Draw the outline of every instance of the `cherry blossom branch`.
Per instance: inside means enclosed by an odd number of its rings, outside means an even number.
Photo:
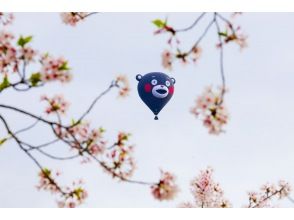
[[[23,147],[23,143],[18,138],[11,130],[8,125],[8,124],[2,115],[0,113],[0,119],[3,123],[8,133],[15,141],[21,150],[33,161],[40,170],[42,173],[44,169],[42,166],[34,156],[32,156],[32,154],[28,152],[28,150]],[[61,188],[49,175],[47,178],[50,182],[50,183],[56,187],[56,188],[63,196],[67,194]]]
[[[227,124],[229,116],[224,103],[225,94],[227,90],[224,62],[224,45],[233,42],[239,45],[241,49],[247,46],[246,41],[247,37],[240,33],[240,26],[235,27],[231,21],[216,11],[210,15],[210,19],[202,32],[200,32],[199,36],[189,49],[185,50],[180,47],[180,41],[178,38],[178,33],[183,31],[187,32],[197,27],[199,23],[204,17],[208,13],[201,13],[192,24],[186,28],[178,29],[173,28],[166,20],[157,19],[152,21],[157,28],[157,30],[153,33],[158,34],[169,34],[168,45],[170,46],[170,50],[163,51],[162,56],[162,63],[163,67],[171,71],[175,60],[179,60],[182,64],[187,64],[190,62],[197,63],[201,56],[202,52],[200,45],[209,32],[213,25],[216,29],[217,42],[216,44],[219,54],[219,72],[221,80],[221,85],[217,92],[211,87],[207,87],[201,96],[196,99],[196,104],[191,109],[191,113],[202,120],[205,127],[207,127],[210,134],[217,135],[224,132],[223,126]],[[175,47],[177,49],[173,51]]]
[[[219,57],[220,61],[220,71],[222,83],[222,87],[220,99],[218,105],[221,105],[223,102],[224,97],[226,89],[226,82],[224,70],[224,58],[223,45],[221,37],[222,36],[218,33],[221,33],[220,27],[217,18],[216,20],[216,16],[219,14],[217,13],[215,13],[215,19],[214,23],[216,27],[217,31],[217,34],[219,42],[220,47],[219,48],[220,53]]]
[[[16,131],[12,131],[4,117],[0,115],[1,120],[8,133],[8,137],[0,140],[1,145],[8,140],[13,139],[19,147],[37,166],[40,170],[39,174],[40,180],[38,189],[46,190],[58,195],[63,200],[58,202],[59,207],[74,207],[82,203],[87,196],[87,192],[81,187],[82,181],[72,183],[72,188],[59,186],[55,179],[60,175],[58,171],[55,173],[43,166],[33,154],[35,152],[53,160],[72,160],[80,157],[82,163],[87,163],[94,159],[106,171],[114,177],[122,181],[130,183],[150,186],[152,194],[156,199],[163,200],[168,200],[174,197],[177,191],[173,175],[167,172],[163,172],[159,181],[154,183],[136,180],[132,180],[131,177],[135,169],[135,164],[132,153],[133,147],[127,143],[130,134],[119,132],[116,142],[106,149],[106,142],[103,138],[104,128],[91,129],[89,123],[84,121],[86,117],[93,109],[99,100],[114,88],[118,88],[119,92],[119,97],[124,97],[128,95],[129,91],[129,84],[127,78],[120,74],[116,79],[111,82],[110,86],[96,97],[91,103],[84,113],[79,117],[77,121],[73,121],[69,124],[64,123],[62,116],[68,108],[68,104],[61,95],[56,95],[52,97],[42,96],[40,101],[45,101],[48,105],[45,111],[48,115],[54,114],[56,120],[50,120],[20,108],[0,103],[1,109],[18,113],[22,115],[37,120],[33,124]],[[40,54],[27,45],[32,41],[32,36],[21,36],[14,42],[15,36],[3,30],[0,34],[0,59],[1,63],[0,70],[2,74],[0,80],[0,93],[7,89],[12,88],[17,91],[28,91],[33,88],[43,86],[49,82],[58,81],[62,83],[69,82],[72,78],[68,61],[61,57],[55,58],[48,54]],[[39,123],[46,126],[51,129],[55,137],[54,139],[38,145],[31,144],[17,136],[20,134],[31,130]],[[64,156],[55,155],[43,149],[52,146],[59,141],[63,143],[76,153],[72,155]],[[77,22],[96,13],[71,13],[69,18],[67,13],[63,13],[63,19],[67,20],[68,24],[73,25]],[[28,66],[38,59],[39,71],[28,74]],[[0,14],[0,23],[4,17]],[[20,78],[16,80],[13,74]]]
[[[99,159],[88,152],[87,152],[90,157],[92,158],[108,172],[114,177],[118,178],[120,180],[125,182],[137,184],[144,185],[149,185],[151,186],[157,183],[153,182],[150,182],[140,181],[128,179],[113,172],[111,168],[110,168],[101,161]]]
[[[178,207],[185,208],[227,208],[232,206],[228,200],[224,198],[224,192],[220,186],[220,184],[214,181],[213,176],[213,169],[209,167],[204,170],[201,170],[199,175],[191,181],[191,192],[194,198],[194,202],[189,202],[181,203]],[[249,204],[245,208],[255,208],[270,207],[271,205],[270,203],[273,198],[283,199],[284,198],[289,197],[291,190],[289,183],[281,180],[278,184],[278,188],[273,184],[266,184],[261,187],[261,193],[251,192],[248,193],[249,197]]]
[[[269,202],[274,198],[282,199],[283,198],[289,198],[289,195],[291,190],[290,186],[287,182],[283,181],[280,181],[278,185],[278,189],[275,185],[271,184],[265,184],[265,185],[261,187],[261,193],[251,192],[248,193],[249,197],[249,201],[248,208],[257,208],[268,207],[270,206]]]
[[[119,88],[118,81],[116,80],[114,81],[112,81],[109,87],[94,99],[88,108],[77,121],[78,122],[76,122],[71,126],[74,126],[78,124],[85,118],[87,114],[89,114],[91,110],[92,110],[99,99],[100,99],[109,92],[112,88],[116,87]]]
[[[98,12],[90,12],[92,13],[84,12],[67,12],[65,13],[60,13],[61,18],[64,24],[72,26],[75,26],[86,18],[93,15],[100,13]]]

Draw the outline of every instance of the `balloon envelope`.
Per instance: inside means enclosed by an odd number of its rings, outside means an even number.
[[[156,117],[163,108],[169,101],[173,95],[174,91],[175,78],[171,78],[167,75],[163,73],[159,72],[152,72],[144,75],[144,76],[140,75],[140,74],[136,76],[136,78],[139,82],[137,87],[139,95],[142,100],[149,108],[155,115],[155,119],[159,119]]]

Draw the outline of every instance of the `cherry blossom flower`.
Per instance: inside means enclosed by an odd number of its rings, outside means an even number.
[[[41,68],[40,72],[42,76],[42,81],[43,81],[47,82],[52,81],[69,82],[71,79],[70,68],[68,67],[68,63],[65,59],[61,57],[56,59],[47,54],[46,54],[41,57],[42,70]]]
[[[121,131],[118,135],[118,139],[116,143],[108,149],[105,156],[103,158],[102,162],[105,169],[105,170],[113,176],[123,180],[128,178],[132,176],[135,170],[136,166],[135,161],[133,157],[133,147],[132,145],[128,145],[128,141],[130,134],[125,133]]]
[[[71,145],[72,149],[77,150],[82,156],[84,152],[86,152],[93,156],[96,156],[104,153],[106,146],[106,142],[103,138],[103,134],[105,131],[103,128],[93,129],[90,128],[90,124],[87,122],[81,122],[77,124],[66,129],[58,127],[54,127],[57,136],[67,141]],[[85,155],[84,156],[82,162],[82,163],[91,162],[90,158]]]
[[[186,208],[192,208],[196,207],[207,208],[226,208],[231,206],[228,200],[225,199],[223,195],[223,191],[220,186],[219,183],[214,182],[213,177],[213,169],[209,167],[207,169],[200,171],[200,173],[191,183],[191,191],[194,198],[194,202],[192,203],[183,203],[179,205],[179,207]]]
[[[0,30],[0,72],[2,73],[6,73],[13,72],[13,73],[17,72],[18,64],[17,53],[17,49],[13,45],[14,35],[6,31],[2,30],[1,32]]]
[[[66,24],[72,26],[76,26],[76,24],[83,20],[89,13],[85,12],[67,12],[65,13],[60,13],[61,18],[64,24]]]
[[[193,62],[196,63],[199,59],[200,58],[202,53],[202,49],[199,47],[193,47],[191,51],[191,57]]]
[[[172,46],[172,45],[174,41],[176,45],[180,44],[180,42],[176,35],[176,30],[172,27],[167,24],[167,20],[164,21],[160,19],[156,19],[151,22],[158,28],[154,33],[155,35],[164,33],[168,33],[170,34],[170,38],[168,39],[167,43]]]
[[[37,51],[33,49],[30,47],[24,47],[20,49],[21,58],[25,60],[26,62],[30,62],[34,61],[35,56],[37,55]]]
[[[39,172],[39,184],[35,187],[40,190],[42,189],[43,190],[50,191],[52,193],[56,193],[60,191],[60,189],[56,183],[54,182],[53,177],[52,171],[46,168],[43,169],[43,170]],[[55,177],[59,176],[59,172],[56,172],[55,175]]]
[[[12,23],[14,19],[14,15],[11,13],[6,13],[0,12],[0,24],[1,24],[5,26],[11,24],[12,24]]]
[[[223,128],[224,125],[227,124],[229,116],[226,108],[224,105],[222,98],[222,88],[219,93],[215,93],[212,89],[212,87],[207,87],[201,96],[197,98],[196,103],[196,105],[192,108],[191,109],[191,113],[202,120],[203,121],[203,125],[208,128],[210,134],[215,134],[215,135],[219,134],[224,131]]]
[[[260,188],[260,192],[248,192],[249,201],[249,205],[244,207],[253,208],[258,208],[273,207],[273,206],[270,202],[274,199],[282,199],[286,197],[290,194],[291,190],[290,184],[282,180],[278,183],[277,187],[275,184],[268,184],[270,183],[265,184]]]
[[[83,180],[73,181],[71,187],[67,186],[63,187],[60,187],[55,180],[60,174],[61,173],[57,172],[54,173],[50,170],[46,168],[43,168],[39,173],[39,184],[37,185],[37,189],[52,192],[50,193],[58,195],[57,201],[58,207],[62,207],[73,208],[77,206],[82,204],[88,196],[88,195],[87,191],[83,188],[82,189]]]
[[[175,183],[175,176],[168,172],[165,172],[161,170],[161,177],[158,183],[151,186],[151,191],[154,198],[160,201],[167,200],[172,200],[178,192],[179,190],[176,184]]]
[[[182,52],[178,49],[176,54],[174,54],[170,51],[168,50],[164,50],[162,53],[161,58],[162,62],[162,66],[170,71],[172,70],[173,63],[175,59],[180,60],[181,63],[183,64],[187,64],[191,61],[194,63],[196,63],[199,59],[202,53],[202,49],[199,47],[193,47],[190,52]]]
[[[46,108],[45,112],[48,114],[55,113],[61,114],[65,114],[69,106],[69,103],[65,101],[64,97],[61,95],[56,95],[51,98],[48,98],[50,97],[44,95],[44,96],[41,97],[41,101],[45,101],[50,105]]]
[[[172,65],[174,57],[172,53],[168,50],[164,50],[162,53],[162,66],[167,69],[171,71],[172,69]]]
[[[248,45],[247,41],[248,37],[249,36],[247,36],[241,32],[241,27],[239,26],[235,29],[233,29],[233,27],[231,23],[228,23],[226,27],[226,31],[224,32],[219,33],[220,36],[224,38],[224,43],[226,44],[231,42],[235,42],[240,48],[240,50],[241,50],[247,47]],[[221,47],[223,45],[221,44],[217,44],[217,47]]]
[[[125,75],[118,75],[116,79],[116,83],[119,88],[119,97],[124,97],[128,96],[130,91],[130,87],[128,79]]]

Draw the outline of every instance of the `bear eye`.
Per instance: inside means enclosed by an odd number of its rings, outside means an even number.
[[[157,84],[157,80],[155,79],[154,78],[151,82],[152,85],[156,85]]]
[[[165,81],[167,82],[165,83],[168,88],[170,86],[170,82],[169,81]]]

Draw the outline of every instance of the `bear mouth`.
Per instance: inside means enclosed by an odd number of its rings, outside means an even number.
[[[160,94],[165,94],[167,91],[164,89],[159,89],[155,91],[158,92]]]
[[[164,98],[168,96],[169,92],[168,88],[164,85],[157,85],[153,87],[152,91],[152,95],[157,98],[161,98],[160,99]]]

